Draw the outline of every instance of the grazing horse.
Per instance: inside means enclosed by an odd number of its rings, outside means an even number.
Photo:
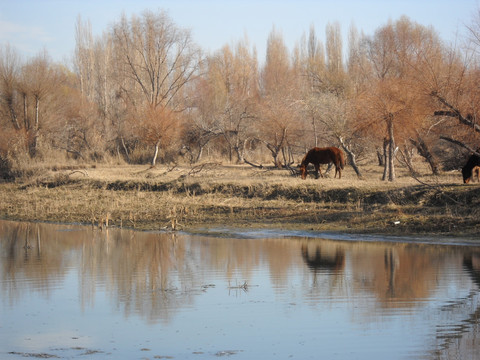
[[[340,180],[341,176],[341,170],[344,169],[345,163],[343,152],[339,148],[333,147],[321,148],[315,147],[309,150],[303,159],[300,166],[301,175],[302,179],[305,179],[307,175],[307,167],[310,162],[314,165],[316,171],[323,177],[323,176],[320,170],[320,164],[326,164],[333,163],[335,166],[335,178],[338,172]]]
[[[473,171],[475,167],[480,166],[480,156],[476,155],[477,154],[472,154],[465,165],[462,169],[463,181],[466,184],[470,182],[472,178]],[[480,152],[480,147],[478,150],[477,148],[477,152]]]

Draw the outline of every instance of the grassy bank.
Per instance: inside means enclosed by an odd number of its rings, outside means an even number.
[[[147,229],[193,229],[206,226],[264,227],[400,234],[480,235],[480,185],[462,185],[460,174],[454,173],[433,177],[425,175],[420,178],[422,183],[399,171],[397,181],[393,183],[380,181],[381,169],[373,166],[364,168],[364,180],[357,179],[350,167],[346,169],[341,180],[329,178],[301,180],[286,170],[256,169],[246,166],[226,166],[211,163],[193,167],[182,167],[110,166],[75,168],[54,168],[34,177],[13,183],[0,184],[0,217],[7,219],[62,222],[76,222],[99,225],[108,221],[109,225]]]

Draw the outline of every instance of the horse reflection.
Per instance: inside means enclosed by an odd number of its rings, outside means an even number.
[[[463,265],[464,269],[468,272],[472,279],[479,288],[480,286],[480,252],[472,252],[474,253],[469,253],[464,255],[463,261]]]
[[[307,244],[302,244],[301,251],[302,257],[308,268],[315,273],[324,272],[339,272],[343,270],[345,262],[345,255],[343,250],[337,248],[333,254],[322,253],[320,245],[316,245],[314,252],[310,252]]]

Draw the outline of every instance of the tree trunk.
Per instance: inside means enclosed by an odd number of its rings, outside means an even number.
[[[313,129],[314,141],[315,147],[318,147],[318,141],[316,125],[315,117],[312,117],[312,123]]]
[[[394,128],[393,130],[393,115],[389,115],[387,122],[389,138],[388,155],[388,160],[389,164],[388,165],[389,169],[388,174],[388,181],[394,181],[395,179],[394,159],[395,153]]]
[[[194,163],[198,163],[200,160],[203,154],[204,147],[203,145],[199,145],[199,149],[196,157],[194,161]]]
[[[282,165],[278,158],[278,152],[274,153],[272,153],[274,161],[274,166],[279,169],[282,168]]]
[[[16,130],[22,129],[19,123],[18,122],[17,115],[14,108],[13,100],[14,99],[9,97],[6,101],[8,101],[7,102],[11,117],[11,120],[15,129]]]
[[[155,143],[154,154],[152,160],[152,164],[151,162],[152,167],[156,166],[156,162],[159,150],[160,143],[160,139]]]
[[[23,112],[25,132],[26,130],[27,132],[30,128],[30,121],[29,123],[27,108],[28,110],[27,96],[28,95],[24,93],[23,96]]]
[[[351,165],[355,172],[358,178],[362,178],[362,175],[358,166],[356,163],[356,159],[355,158],[356,156],[344,142],[342,137],[340,137],[339,140],[343,149],[347,154],[348,163]]]
[[[410,138],[410,142],[415,146],[419,154],[426,160],[430,167],[433,175],[438,175],[439,173],[438,165],[436,160],[426,144],[422,138],[417,133],[417,140]]]
[[[376,153],[378,161],[378,166],[382,166],[383,168],[384,164],[384,156],[380,150],[378,149],[380,148],[376,148]]]
[[[123,137],[121,137],[121,143],[125,153],[126,158],[128,163],[130,163],[130,159],[128,149],[126,145]]]
[[[248,139],[246,139],[242,142],[241,143],[238,139],[237,142],[237,144],[235,146],[235,150],[237,157],[237,163],[240,164],[244,163],[245,159],[245,152],[246,146]]]
[[[412,162],[412,155],[407,145],[404,145],[403,150],[400,150],[400,153],[402,157],[404,162],[408,169],[410,173],[413,177],[418,177],[418,173],[417,172],[414,168]]]
[[[387,138],[384,138],[383,145],[383,165],[384,169],[382,179],[382,181],[385,181],[387,179],[388,167],[388,157],[387,152],[388,146],[388,142]]]
[[[264,142],[268,150],[270,151],[273,158],[273,162],[275,167],[279,168],[283,167],[281,165],[281,163],[278,159],[278,156],[280,152],[281,148],[281,147],[273,145],[265,141]]]
[[[35,96],[35,131],[37,132],[39,128],[39,97],[37,96]]]
[[[39,129],[39,104],[40,100],[38,95],[36,95],[35,98],[35,114],[34,123],[33,136],[32,143],[30,147],[30,152],[31,156],[35,156],[37,152],[38,145]]]

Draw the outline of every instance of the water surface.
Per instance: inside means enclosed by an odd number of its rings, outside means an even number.
[[[298,234],[259,231],[206,236],[183,234],[139,232],[115,229],[100,231],[86,226],[38,224],[0,221],[0,359],[19,359],[30,357],[81,359],[214,359],[220,357],[236,359],[422,359],[479,358],[480,338],[480,247],[419,243],[410,239],[366,241],[324,239]]]

